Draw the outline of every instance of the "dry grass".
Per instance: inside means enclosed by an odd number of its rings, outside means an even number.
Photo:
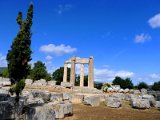
[[[126,102],[124,102],[123,105],[123,107],[116,109],[118,108],[111,108],[107,107],[103,104],[102,104],[98,107],[94,107],[88,106],[81,104],[74,104],[73,107],[73,111],[74,115],[71,117],[66,117],[65,120],[160,120],[160,110],[156,109],[157,108],[152,108],[145,110],[140,110],[131,108],[129,104]]]

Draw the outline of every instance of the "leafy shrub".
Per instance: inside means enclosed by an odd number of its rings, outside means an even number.
[[[111,85],[107,83],[105,83],[104,85],[103,83],[102,89],[105,93],[110,86],[111,88]]]
[[[155,81],[152,87],[152,89],[156,91],[160,91],[160,81],[156,82]]]
[[[123,79],[120,77],[116,76],[112,83],[114,84],[112,85],[120,85],[121,88],[126,89],[127,88],[132,89],[133,88],[133,84],[131,80],[130,79],[130,78]]]
[[[138,89],[142,89],[143,88],[147,89],[148,87],[147,83],[143,82],[140,82],[137,86]]]

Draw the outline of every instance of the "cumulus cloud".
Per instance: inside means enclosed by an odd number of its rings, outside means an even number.
[[[48,73],[52,73],[51,74],[57,69],[54,64],[50,61],[46,61],[48,62],[44,62],[47,69]]]
[[[117,76],[124,78],[131,77],[135,76],[134,75],[134,73],[129,71],[122,70],[120,71],[116,71],[109,69],[106,68],[102,69],[96,69],[96,67],[94,71],[95,73],[95,80],[97,81],[106,82],[110,82]]]
[[[0,67],[7,67],[7,65],[6,56],[1,54],[0,52]]]
[[[52,56],[48,55],[48,57],[47,55],[45,59],[48,60],[52,60],[54,58]]]
[[[158,14],[157,14],[148,20],[149,25],[153,28],[157,28],[160,27],[160,13]]]
[[[138,36],[138,34],[135,36],[134,41],[136,43],[143,43],[151,40],[151,36],[147,34],[142,33],[140,34]]]
[[[40,47],[40,51],[43,52],[48,53],[52,53],[58,56],[64,55],[65,54],[69,54],[74,52],[78,50],[75,48],[70,47],[72,46],[61,44],[62,45],[49,44],[48,45],[44,45]]]
[[[59,15],[63,14],[63,13],[68,11],[72,9],[73,6],[71,4],[67,4],[63,5],[61,4],[59,5],[58,6],[56,10],[55,8],[55,12],[59,14]]]

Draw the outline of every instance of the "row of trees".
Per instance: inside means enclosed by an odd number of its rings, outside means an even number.
[[[35,63],[34,62],[34,66],[32,70],[30,66],[29,76],[28,74],[27,78],[33,79],[35,81],[41,79],[46,79],[46,81],[50,81],[52,79],[58,82],[57,83],[59,86],[60,84],[63,80],[63,75],[64,67],[61,67],[53,72],[52,75],[48,73],[47,72],[46,67],[44,63],[40,61],[39,61]],[[160,90],[160,80],[159,82],[155,82],[152,86],[146,85],[148,84],[144,82],[140,82],[138,85],[134,86],[131,79],[129,78],[124,79],[120,77],[117,76],[113,81],[113,85],[120,85],[123,89],[127,88],[131,89],[135,88],[133,89],[142,89],[142,88],[155,90],[157,90],[155,91]],[[4,68],[0,75],[0,76],[5,77],[9,77],[8,69],[6,68]],[[99,82],[95,82],[94,85],[95,88],[101,89],[101,88],[103,85],[103,83]],[[78,86],[80,85],[80,76],[78,75],[76,75],[76,78],[75,85]],[[84,78],[84,86],[88,86],[88,75],[85,75]],[[71,72],[70,68],[67,68],[67,81],[71,80],[70,79],[70,70]]]
[[[129,78],[124,79],[120,77],[116,76],[118,77],[115,77],[115,78],[112,83],[114,84],[112,85],[119,85],[122,87],[120,88],[126,89],[124,88],[134,89],[132,88],[137,89],[142,89],[142,88],[155,90],[156,91],[160,91],[160,81],[156,82],[154,82],[154,84],[150,86],[146,83],[144,82],[140,82],[138,85],[134,86],[131,79]]]

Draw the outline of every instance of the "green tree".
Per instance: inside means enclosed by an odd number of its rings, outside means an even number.
[[[120,77],[116,76],[112,83],[114,84],[112,85],[120,85],[120,87],[124,89],[127,88],[132,89],[133,88],[133,84],[131,80],[130,79],[130,78],[123,79]]]
[[[48,78],[47,73],[47,72],[46,68],[45,63],[40,62],[42,61],[36,61],[38,62],[34,63],[34,66],[31,72],[31,77],[33,80],[33,81],[41,79],[46,79],[47,76]]]
[[[142,89],[143,88],[147,89],[148,87],[147,83],[143,82],[140,82],[137,86],[138,89]]]
[[[156,91],[160,91],[160,81],[156,82],[154,82],[153,86],[152,84],[152,89]]]
[[[52,75],[52,78],[57,81],[57,84],[60,84],[63,80],[64,67],[60,67],[60,68],[55,70]],[[67,68],[67,81],[70,81],[70,68]]]
[[[2,77],[8,78],[9,77],[8,68],[7,68],[3,70],[2,73]]]
[[[20,29],[11,46],[11,48],[8,52],[7,56],[8,66],[9,75],[12,85],[15,84],[19,87],[19,85],[24,85],[26,84],[21,84],[17,83],[19,82],[23,83],[22,82],[21,80],[26,78],[28,74],[29,70],[28,62],[31,61],[31,54],[32,52],[30,48],[31,42],[31,30],[33,14],[33,6],[32,3],[29,7],[27,14],[27,16],[25,20],[22,20],[22,12],[19,12],[18,15],[17,20],[16,18],[18,25],[19,23],[19,29]],[[17,100],[19,100],[19,93],[22,91],[17,90],[15,92],[17,96]],[[25,88],[22,86],[21,86],[21,88]]]
[[[103,83],[99,82],[95,82],[94,84],[94,88],[101,89],[103,85]]]

